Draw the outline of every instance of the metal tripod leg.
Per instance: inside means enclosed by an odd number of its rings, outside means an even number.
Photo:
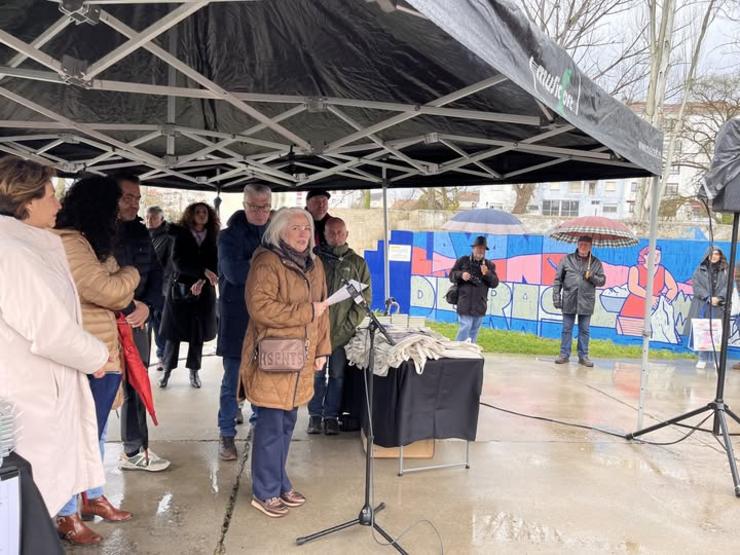
[[[731,472],[734,484],[734,489],[736,497],[740,497],[740,477],[735,459],[733,447],[729,433],[724,409],[718,409],[716,413],[720,426],[724,441],[724,445],[728,458]]]
[[[360,518],[358,517],[353,519],[326,529],[307,536],[300,537],[296,539],[296,545],[302,545],[328,535],[345,529],[353,526],[361,524]],[[385,508],[385,503],[380,503],[372,512],[376,514]],[[388,538],[388,541],[392,541],[392,538]]]
[[[705,406],[683,414],[666,421],[654,425],[628,434],[624,437],[628,440],[634,439],[639,436],[674,424],[681,421],[695,416],[707,411],[711,411],[715,409],[711,403]]]
[[[725,405],[725,412],[733,419],[739,424],[740,424],[740,417],[737,416],[730,408]]]

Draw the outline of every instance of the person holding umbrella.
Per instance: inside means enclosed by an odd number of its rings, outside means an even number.
[[[472,246],[472,253],[459,258],[450,272],[449,278],[452,283],[457,286],[458,296],[456,305],[460,326],[456,340],[476,342],[479,329],[487,309],[488,290],[497,287],[499,282],[495,269],[495,264],[485,258],[486,251],[488,250],[486,236],[478,236]]]
[[[555,308],[563,312],[563,321],[560,354],[555,361],[556,365],[569,363],[572,345],[572,332],[577,316],[579,329],[578,342],[578,350],[579,364],[588,367],[594,366],[588,355],[591,316],[594,312],[596,287],[602,287],[606,280],[601,261],[592,254],[591,250],[593,241],[591,236],[585,235],[578,238],[576,251],[563,257],[557,267],[553,287],[553,301]]]

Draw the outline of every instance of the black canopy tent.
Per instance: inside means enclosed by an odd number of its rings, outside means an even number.
[[[203,0],[6,0],[0,10],[0,98],[0,150],[52,164],[67,173],[127,170],[140,173],[146,185],[236,191],[253,178],[268,182],[276,190],[467,185],[614,178],[660,174],[662,135],[586,78],[564,51],[532,26],[513,3],[489,0],[247,0],[243,1]]]

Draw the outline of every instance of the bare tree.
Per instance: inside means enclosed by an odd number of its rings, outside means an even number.
[[[629,102],[640,94],[640,88],[647,70],[647,43],[645,39],[646,25],[633,15],[641,1],[637,0],[571,0],[564,2],[557,0],[522,0],[521,8],[530,20],[544,33],[565,49],[587,76],[599,84],[612,95],[619,96]],[[513,213],[524,214],[536,188],[536,184],[518,184],[514,186],[516,197]]]
[[[516,196],[515,204],[512,210],[512,214],[523,214],[527,212],[527,208],[536,190],[537,184],[527,183],[525,184],[514,184],[513,186]]]
[[[740,73],[733,75],[715,75],[697,79],[692,89],[683,130],[679,136],[681,148],[677,148],[676,161],[678,165],[694,168],[703,172],[707,171],[713,155],[716,136],[720,128],[727,120],[740,116]]]

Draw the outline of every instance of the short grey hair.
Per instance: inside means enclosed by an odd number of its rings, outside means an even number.
[[[311,229],[308,248],[311,258],[315,257],[313,250],[315,246],[315,229],[313,217],[308,211],[302,208],[294,207],[285,207],[278,210],[272,217],[263,237],[263,243],[267,246],[280,247],[281,234],[284,229],[289,223],[291,217],[298,214],[305,217]]]
[[[156,206],[152,206],[147,209],[147,213],[154,214],[163,215],[164,213],[163,209],[161,207],[154,205]]]
[[[267,196],[271,197],[271,190],[269,186],[262,184],[256,183],[258,184],[249,184],[244,187],[243,192],[245,200],[248,195],[258,195]]]

